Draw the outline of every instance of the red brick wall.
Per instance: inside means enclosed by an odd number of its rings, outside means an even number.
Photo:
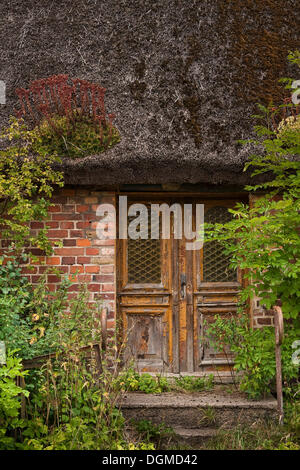
[[[274,326],[274,314],[272,310],[268,310],[261,306],[259,299],[256,297],[252,300],[253,304],[253,327],[255,328],[259,328],[265,326]]]
[[[96,227],[99,219],[96,215],[98,204],[107,203],[115,205],[115,193],[83,189],[69,189],[65,188],[56,192],[51,201],[54,205],[49,210],[50,219],[45,222],[31,222],[31,228],[33,232],[48,226],[48,236],[52,241],[62,241],[62,246],[54,248],[54,253],[51,257],[39,256],[39,262],[30,270],[25,267],[24,272],[32,283],[36,283],[49,265],[58,269],[60,273],[67,274],[72,282],[70,289],[70,296],[79,291],[81,283],[86,283],[90,294],[90,302],[94,304],[99,298],[103,300],[105,306],[109,308],[108,319],[108,329],[113,329],[115,324],[116,283],[115,278],[115,240],[99,240],[96,235]],[[47,274],[47,281],[49,289],[54,291],[60,282],[59,277],[54,274]]]

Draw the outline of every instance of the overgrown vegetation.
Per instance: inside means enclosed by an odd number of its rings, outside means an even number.
[[[20,418],[20,409],[21,405],[20,400],[21,395],[28,397],[29,393],[28,390],[24,390],[16,384],[16,378],[26,376],[26,371],[22,370],[22,366],[21,359],[13,356],[14,351],[12,351],[7,354],[6,364],[0,366],[0,449],[15,449],[15,439],[11,434],[23,424]]]
[[[41,229],[36,236],[30,231],[30,222],[44,220],[46,217],[54,187],[63,185],[62,174],[53,169],[53,164],[59,161],[57,153],[48,153],[38,148],[32,155],[32,147],[35,141],[35,134],[27,128],[23,121],[13,118],[10,125],[0,133],[0,142],[6,147],[0,150],[0,216],[1,236],[3,240],[8,240],[14,250],[22,250],[27,246],[37,247],[50,254],[52,248],[46,234],[47,229]]]
[[[126,371],[119,376],[116,386],[121,389],[128,391],[140,391],[146,393],[160,393],[170,391],[170,386],[166,378],[159,375],[155,377],[147,373],[138,374],[133,368],[129,367]]]
[[[299,403],[287,404],[285,411],[286,415],[285,421],[285,425],[281,426],[273,422],[257,422],[250,426],[239,426],[230,430],[220,429],[215,437],[205,444],[204,448],[210,450],[300,450],[300,423],[299,418],[300,414]]]
[[[226,347],[230,346],[230,350],[234,353],[235,360],[234,369],[237,372],[242,372],[239,385],[241,390],[246,393],[251,398],[259,398],[276,392],[276,378],[275,341],[274,327],[266,327],[259,329],[255,329],[251,328],[247,318],[243,316],[224,319],[220,317],[216,317],[215,321],[206,329],[211,342],[217,350],[226,352]],[[285,397],[292,400],[299,387],[298,376],[299,378],[299,365],[292,363],[293,346],[294,342],[299,339],[299,334],[293,325],[286,324],[284,341],[281,349],[282,361],[282,373]]]
[[[7,365],[0,368],[0,448],[5,449],[66,450],[83,449],[126,449],[147,448],[148,444],[130,442],[126,436],[124,419],[119,409],[119,400],[124,388],[116,386],[121,369],[121,360],[122,346],[116,351],[116,339],[112,338],[111,347],[107,356],[100,347],[100,363],[93,344],[102,344],[101,329],[99,323],[99,313],[96,308],[88,307],[88,292],[84,285],[75,298],[68,299],[69,280],[63,280],[57,292],[49,292],[43,280],[33,289],[30,285],[22,282],[17,265],[7,264],[1,268],[12,273],[15,266],[17,272],[5,294],[2,285],[1,299],[7,299],[1,305],[0,310],[2,318],[1,329],[1,339],[5,340],[8,352]],[[22,360],[50,353],[35,368],[25,372],[22,368]],[[26,396],[26,416],[20,419],[20,392]],[[25,377],[26,382],[24,390],[14,384],[17,377]],[[9,304],[16,305],[23,300],[20,308],[9,311]],[[18,284],[22,284],[20,291],[16,290]],[[108,359],[112,361],[109,368]]]
[[[173,389],[182,390],[189,392],[198,392],[212,389],[213,388],[213,384],[214,378],[213,374],[211,374],[207,377],[201,377],[185,376],[181,376],[177,378],[175,378],[175,387],[173,384]]]
[[[140,420],[132,420],[131,424],[133,428],[137,433],[142,442],[146,443],[149,445],[153,444],[153,448],[157,449],[168,448],[172,439],[174,436],[174,432],[172,428],[167,426],[163,423],[155,424],[148,420],[144,419]]]
[[[148,373],[139,373],[132,368],[129,367],[124,373],[120,374],[116,382],[116,386],[126,391],[136,391],[146,393],[160,393],[176,391],[177,392],[198,392],[212,389],[213,385],[213,374],[211,374],[207,377],[201,377],[185,376],[175,377],[174,380],[167,379],[166,377],[159,375],[154,376]]]
[[[259,106],[261,113],[254,117],[262,122],[255,127],[257,138],[245,141],[244,144],[254,144],[260,152],[251,156],[244,169],[253,168],[253,176],[264,176],[262,182],[253,186],[247,186],[246,190],[253,194],[252,205],[237,204],[235,208],[228,211],[232,214],[232,220],[224,224],[208,225],[206,233],[206,243],[215,240],[223,246],[225,252],[231,259],[231,269],[241,268],[249,282],[240,295],[241,313],[245,305],[254,295],[258,297],[262,306],[268,310],[278,303],[282,306],[285,323],[285,334],[282,349],[282,356],[285,393],[293,394],[299,390],[299,366],[292,363],[293,347],[294,341],[300,339],[300,283],[300,239],[299,235],[300,219],[300,147],[299,106],[286,99],[283,104],[277,107],[269,107]],[[209,329],[212,338],[222,350],[225,343],[229,344],[236,357],[236,369],[243,372],[242,387],[252,398],[274,391],[275,371],[274,345],[274,328],[267,328],[254,332],[245,319],[224,319],[216,318],[216,322]],[[290,53],[289,59],[299,65],[299,52]],[[289,88],[291,81],[287,80]]]

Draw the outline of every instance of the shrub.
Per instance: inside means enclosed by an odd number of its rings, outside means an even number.
[[[28,352],[32,347],[35,352],[53,352],[39,368],[31,370],[26,374],[27,420],[17,420],[20,398],[16,399],[14,414],[15,421],[10,424],[2,440],[4,448],[11,448],[45,450],[127,449],[154,448],[150,444],[130,442],[126,436],[124,419],[119,408],[119,398],[123,391],[115,386],[120,372],[120,356],[123,347],[116,351],[116,338],[112,338],[107,354],[100,349],[100,358],[95,355],[94,344],[103,344],[97,309],[88,306],[89,292],[84,284],[78,295],[66,304],[69,282],[65,281],[57,292],[49,293],[43,281],[33,290],[33,295],[22,310],[26,321],[26,313],[31,318],[33,311],[40,329],[30,330],[28,335],[23,337],[24,345],[20,339],[21,350],[16,353],[33,357]],[[46,312],[47,320],[43,337],[28,345],[28,338],[42,328],[39,322]],[[20,393],[20,388],[11,383],[11,389],[3,389],[3,393],[9,400],[9,392]],[[21,369],[21,358],[16,359],[18,366],[12,377],[25,374]],[[15,322],[16,332],[25,330],[22,323]],[[9,350],[18,336],[17,332],[15,338],[6,342]],[[5,372],[5,367],[0,370]]]
[[[1,146],[0,155],[0,216],[1,238],[9,241],[7,245],[11,244],[13,250],[24,250],[24,247],[36,247],[50,254],[52,250],[52,246],[46,235],[47,229],[40,229],[36,235],[30,231],[30,222],[44,220],[47,216],[48,209],[50,205],[49,200],[53,193],[54,185],[63,186],[62,174],[53,168],[53,164],[59,161],[57,153],[48,153],[37,149],[33,155],[32,146],[36,138],[35,133],[27,128],[22,120],[12,119],[10,125],[0,133],[0,142]]]
[[[66,324],[67,320],[63,314],[66,308],[68,299],[68,289],[72,283],[67,278],[63,278],[57,292],[49,292],[46,286],[47,272],[41,277],[39,283],[35,286],[31,285],[26,277],[22,275],[22,262],[26,262],[28,258],[24,256],[19,258],[3,256],[0,259],[0,340],[5,341],[8,350],[17,350],[15,354],[23,359],[27,359],[54,351],[58,348],[57,337],[62,334],[62,323]],[[74,328],[74,323],[69,318],[70,327]]]
[[[247,393],[250,398],[257,398],[275,392],[276,388],[275,334],[273,327],[266,327],[259,329],[253,329],[249,326],[248,321],[245,317],[226,319],[220,317],[216,317],[215,322],[209,325],[207,329],[207,333],[211,342],[217,350],[225,350],[227,344],[234,354],[235,360],[234,369],[238,372],[243,372],[240,385],[241,390]],[[285,324],[285,329],[284,340],[281,348],[282,360],[283,389],[286,395],[290,396],[298,383],[299,366],[292,363],[292,358],[293,350],[292,345],[298,338],[297,332],[292,325]]]

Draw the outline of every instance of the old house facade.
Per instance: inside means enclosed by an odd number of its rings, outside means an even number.
[[[197,250],[186,250],[187,240],[174,238],[135,240],[119,237],[119,197],[127,196],[128,206],[133,203],[178,205],[192,204],[194,220],[196,204],[203,204],[205,222],[223,222],[228,216],[227,208],[239,201],[250,202],[243,186],[252,180],[242,169],[251,150],[236,141],[251,136],[252,118],[256,103],[282,99],[282,88],[278,82],[279,77],[292,75],[286,60],[287,52],[296,47],[297,11],[295,1],[206,1],[197,2],[165,0],[161,2],[143,1],[65,1],[57,5],[32,0],[24,3],[15,0],[1,7],[1,79],[6,82],[7,102],[1,109],[1,125],[6,123],[16,104],[15,88],[28,84],[31,80],[61,73],[98,82],[107,89],[106,107],[117,114],[116,124],[121,136],[121,142],[105,153],[63,162],[65,187],[55,192],[48,222],[32,222],[32,231],[48,226],[50,239],[63,241],[50,258],[40,257],[40,262],[25,273],[34,284],[49,265],[72,278],[70,296],[77,292],[82,282],[87,283],[92,303],[101,300],[108,309],[107,326],[111,332],[119,319],[128,335],[129,350],[140,370],[199,373],[203,371],[228,368],[228,359],[212,350],[205,338],[205,321],[213,321],[214,316],[236,312],[237,295],[244,282],[242,273],[230,271],[228,261],[218,246],[213,244]],[[116,218],[108,221],[108,228],[117,234],[114,238],[102,239],[97,235],[98,206],[109,203],[116,209]],[[255,302],[248,309],[253,326],[270,325],[274,319]],[[60,280],[55,274],[48,274],[49,289],[55,289]]]

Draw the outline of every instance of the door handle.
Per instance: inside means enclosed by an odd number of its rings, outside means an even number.
[[[186,296],[186,276],[185,274],[181,274],[180,279],[180,295],[181,299],[184,299]]]

